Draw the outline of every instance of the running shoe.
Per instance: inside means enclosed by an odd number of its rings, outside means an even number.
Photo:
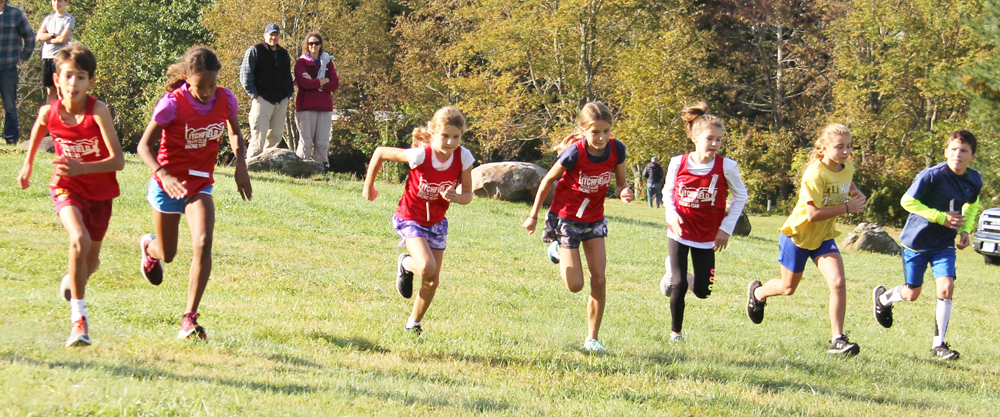
[[[671,284],[671,277],[669,271],[661,278],[660,285],[660,291],[663,296],[670,297],[672,291]]]
[[[560,254],[558,248],[558,241],[552,241],[547,250],[547,255],[550,261],[556,264],[560,264]]]
[[[204,328],[197,323],[198,313],[190,312],[184,314],[182,321],[181,328],[178,333],[178,338],[181,339],[190,338],[193,336],[203,340],[207,339],[207,334]]]
[[[407,299],[411,298],[413,290],[413,280],[414,276],[413,272],[406,270],[404,266],[404,260],[411,256],[405,253],[399,255],[397,262],[397,268],[398,266],[396,286],[398,293],[403,297]]]
[[[893,323],[892,305],[883,305],[880,299],[882,295],[887,291],[883,286],[878,286],[873,289],[873,312],[876,320],[883,328],[890,328]]]
[[[413,324],[415,325],[405,327],[404,330],[407,332],[411,332],[418,336],[422,335],[422,329],[421,324]]]
[[[140,246],[142,255],[141,264],[141,270],[143,277],[149,281],[152,285],[156,286],[161,284],[163,279],[163,268],[162,263],[160,260],[152,258],[148,253],[148,245],[156,238],[154,234],[145,234],[140,239]]]
[[[953,360],[958,359],[960,355],[958,351],[953,350],[945,343],[943,343],[939,346],[935,347],[930,350],[931,354],[935,359],[942,360]]]
[[[70,335],[65,344],[66,347],[82,347],[91,345],[91,341],[88,334],[88,325],[85,317],[81,317],[81,318],[73,322]]]
[[[69,274],[66,274],[61,281],[60,288],[60,292],[66,301],[70,301],[72,296],[71,287],[71,278]]]
[[[827,353],[831,355],[846,355],[850,356],[857,355],[861,348],[855,343],[849,341],[846,335],[841,335],[841,336],[831,341]]]
[[[590,339],[585,341],[584,346],[584,351],[588,353],[606,353],[606,348],[599,340],[595,339]]]
[[[682,342],[686,339],[685,338],[682,334],[677,334],[671,333],[670,336],[670,341],[673,342]]]
[[[747,314],[751,321],[756,324],[760,324],[763,320],[764,316],[764,308],[766,304],[766,301],[760,301],[754,296],[755,289],[761,286],[760,281],[756,280],[749,283],[748,290]]]

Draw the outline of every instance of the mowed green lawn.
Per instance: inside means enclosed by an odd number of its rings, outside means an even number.
[[[39,156],[31,189],[19,190],[13,180],[25,155],[12,147],[0,147],[0,415],[630,415],[990,415],[1000,409],[1000,323],[997,319],[998,268],[986,266],[972,250],[960,251],[955,308],[948,339],[963,357],[945,364],[929,359],[934,313],[934,296],[897,307],[893,329],[878,327],[871,314],[871,288],[877,284],[896,285],[902,281],[898,257],[847,252],[848,293],[847,330],[862,352],[857,358],[830,358],[825,353],[829,335],[826,285],[811,265],[794,297],[770,299],[764,324],[754,326],[744,314],[747,281],[778,276],[776,230],[784,217],[753,217],[753,236],[731,238],[729,249],[717,258],[717,280],[710,300],[688,299],[685,343],[669,343],[669,300],[658,293],[666,244],[661,210],[610,200],[606,203],[611,230],[608,240],[608,305],[601,334],[610,352],[589,357],[581,352],[585,329],[585,294],[566,291],[538,236],[528,236],[520,226],[529,206],[481,199],[449,210],[451,232],[439,291],[419,338],[401,330],[412,303],[396,295],[394,281],[398,238],[388,224],[403,187],[380,182],[381,197],[373,203],[361,198],[361,182],[336,178],[301,180],[253,174],[254,201],[240,201],[229,168],[219,169],[215,191],[217,218],[212,279],[200,310],[208,342],[175,339],[186,296],[190,246],[184,226],[177,261],[166,266],[165,283],[154,288],[139,275],[138,236],[153,230],[150,209],[144,198],[149,171],[132,155],[119,178],[122,188],[103,249],[101,269],[90,280],[87,297],[93,347],[70,349],[62,347],[69,330],[69,307],[56,290],[66,267],[67,239],[48,198],[49,154]]]

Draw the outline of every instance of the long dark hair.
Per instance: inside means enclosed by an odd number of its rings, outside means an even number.
[[[171,92],[180,87],[189,75],[210,71],[218,72],[221,68],[221,64],[214,52],[210,49],[204,46],[196,45],[187,49],[179,61],[169,66],[167,70],[168,80],[165,85],[166,92]]]

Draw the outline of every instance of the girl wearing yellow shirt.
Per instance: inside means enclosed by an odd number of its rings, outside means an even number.
[[[843,214],[857,213],[865,209],[866,196],[851,182],[855,169],[850,160],[852,136],[848,128],[841,124],[832,124],[827,126],[817,140],[802,178],[798,201],[791,215],[779,230],[779,251],[778,260],[781,266],[781,277],[770,280],[763,284],[756,280],[750,282],[748,290],[747,313],[754,324],[762,323],[767,297],[783,295],[789,296],[794,293],[801,280],[807,259],[811,258],[825,279],[830,290],[829,307],[832,337],[827,353],[834,355],[856,355],[860,349],[858,345],[849,341],[843,333],[846,305],[846,289],[844,268],[842,258],[834,240],[839,234],[835,229],[836,217]]]

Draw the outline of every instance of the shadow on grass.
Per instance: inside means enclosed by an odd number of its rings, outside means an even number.
[[[284,364],[315,368],[322,368],[323,366],[314,362],[309,361],[304,359],[295,357],[285,354],[275,354],[267,357],[267,359]]]
[[[126,378],[135,378],[141,380],[167,379],[184,383],[195,382],[223,385],[238,388],[243,388],[263,392],[274,392],[295,395],[312,393],[320,390],[314,386],[301,384],[276,384],[200,376],[187,376],[147,367],[92,363],[80,360],[72,361],[46,361],[9,353],[0,354],[0,362],[15,362],[29,364],[41,368],[64,368],[74,370],[88,370],[101,371],[116,376]]]
[[[361,352],[380,353],[390,353],[389,349],[380,346],[364,338],[352,337],[342,337],[316,332],[307,334],[308,338],[325,342],[341,348],[357,350]]]
[[[627,224],[658,229],[663,231],[665,237],[666,229],[666,222],[658,222],[647,220],[635,219],[635,218],[612,215],[606,215],[607,221],[622,224]]]

